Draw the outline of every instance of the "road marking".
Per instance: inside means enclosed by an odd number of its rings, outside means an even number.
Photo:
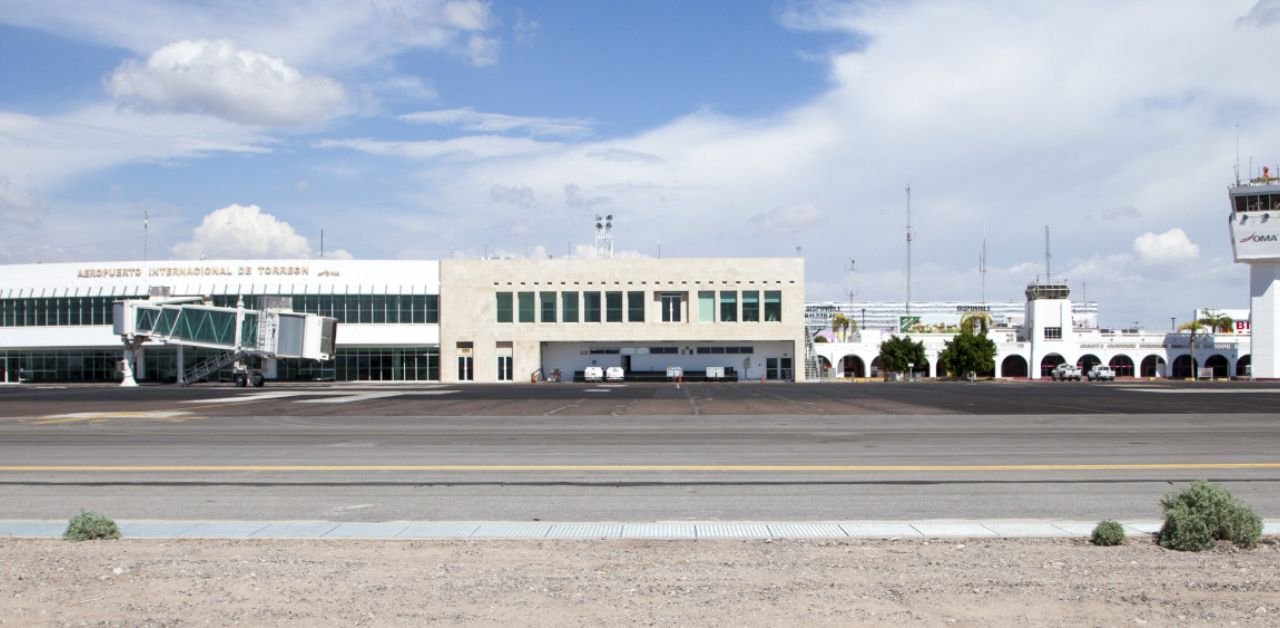
[[[31,422],[37,425],[52,425],[69,423],[98,421],[114,419],[147,419],[169,421],[183,421],[194,418],[190,412],[182,411],[108,411],[104,412],[89,412],[71,413],[45,416]]]
[[[192,404],[212,404],[235,403],[259,401],[292,397],[309,394],[333,394],[331,393],[312,393],[292,391],[273,391],[239,395],[234,395],[222,398],[202,399],[182,401],[181,403]]]
[[[1235,388],[1231,389],[1215,388],[1196,389],[1178,388],[1155,388],[1133,387],[1115,387],[1119,389],[1136,392],[1142,392],[1166,394],[1253,394],[1280,393],[1280,388]]]
[[[367,393],[346,394],[317,399],[308,399],[296,400],[296,403],[349,403],[389,397],[401,396],[404,393],[398,392],[369,392]],[[438,390],[433,394],[439,394]]]
[[[524,471],[535,472],[565,472],[588,471],[621,472],[934,472],[946,471],[999,472],[1006,471],[1193,470],[1280,469],[1280,462],[1251,462],[1247,463],[1162,463],[1140,464],[1048,464],[1026,465],[135,465],[0,465],[0,472],[206,472],[210,471],[319,472],[369,471],[494,472]]]

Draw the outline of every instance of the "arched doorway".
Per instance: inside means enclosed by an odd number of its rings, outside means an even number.
[[[862,359],[855,355],[846,355],[841,360],[840,374],[845,377],[854,377],[859,378],[866,377],[866,372],[864,363]]]
[[[1009,378],[1024,378],[1028,377],[1028,368],[1026,359],[1019,355],[1009,355],[1001,362],[1001,371],[1002,377]]]
[[[870,368],[872,377],[879,377],[883,375],[883,370],[879,355],[871,362]]]
[[[1060,354],[1052,353],[1043,357],[1040,364],[1040,375],[1043,377],[1048,377],[1056,366],[1067,361]]]
[[[817,356],[822,374],[822,377],[826,377],[831,371],[831,363],[829,359],[825,356]]]
[[[1115,373],[1117,377],[1132,377],[1134,374],[1134,364],[1131,358],[1123,354],[1118,354],[1110,359],[1108,364]]]
[[[1193,362],[1191,356],[1183,354],[1177,357],[1171,364],[1170,373],[1170,378],[1192,378],[1199,365],[1199,361]]]
[[[1092,354],[1082,355],[1076,363],[1077,368],[1081,370],[1082,375],[1087,373],[1094,366],[1101,363],[1101,360],[1096,356]]]
[[[1236,366],[1236,377],[1247,377],[1251,375],[1251,355],[1246,355],[1238,359]]]
[[[1163,357],[1156,355],[1149,355],[1141,361],[1140,370],[1140,377],[1158,377],[1164,375],[1166,371],[1166,363]]]
[[[914,372],[919,374],[923,378],[931,377],[930,362],[927,360],[921,363],[917,363],[912,367]]]
[[[1204,367],[1213,369],[1213,378],[1230,378],[1230,371],[1229,362],[1225,356],[1219,354],[1215,354],[1204,360]]]

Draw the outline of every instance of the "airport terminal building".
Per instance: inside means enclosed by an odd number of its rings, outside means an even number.
[[[8,265],[0,276],[0,381],[113,381],[121,378],[122,339],[113,333],[113,303],[162,294],[168,297],[203,297],[211,306],[257,308],[271,297],[284,297],[295,311],[334,317],[338,323],[335,359],[327,362],[272,358],[260,366],[269,380],[496,382],[579,377],[588,366],[622,366],[631,378],[664,378],[673,366],[695,377],[714,366],[728,379],[804,380],[805,339],[803,262],[800,258],[608,259],[524,260],[269,260],[161,261]],[[180,370],[207,358],[208,350],[179,349],[161,342],[147,342],[134,352],[138,381],[176,382]]]

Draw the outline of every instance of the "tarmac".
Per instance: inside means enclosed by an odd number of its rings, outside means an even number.
[[[707,540],[822,539],[934,539],[1057,538],[1088,537],[1098,522],[1082,521],[1002,520],[854,521],[807,522],[718,521],[714,522],[671,521],[643,522],[463,522],[409,521],[379,522],[283,521],[210,521],[124,520],[116,522],[124,539],[313,539],[336,540]],[[68,522],[53,520],[0,520],[0,538],[61,538]],[[1121,521],[1128,536],[1157,534],[1161,521],[1141,521]],[[1280,536],[1280,520],[1266,520],[1263,531],[1264,536]]]

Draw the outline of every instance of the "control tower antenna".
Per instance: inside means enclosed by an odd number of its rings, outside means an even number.
[[[1047,282],[1052,283],[1053,281],[1051,273],[1051,263],[1050,240],[1050,229],[1047,224],[1045,227],[1045,276]]]
[[[905,307],[907,315],[910,315],[911,299],[911,277],[912,255],[912,247],[913,233],[911,221],[911,190],[909,182],[906,188],[906,214],[907,218],[906,229],[907,261],[906,284],[906,300]]]
[[[1236,185],[1239,185],[1240,181],[1240,162],[1239,139],[1239,124],[1237,120],[1235,127],[1236,132],[1235,145],[1236,152],[1235,157],[1234,172]]]
[[[144,208],[144,249],[143,260],[148,262],[148,248],[149,226],[149,211]]]

